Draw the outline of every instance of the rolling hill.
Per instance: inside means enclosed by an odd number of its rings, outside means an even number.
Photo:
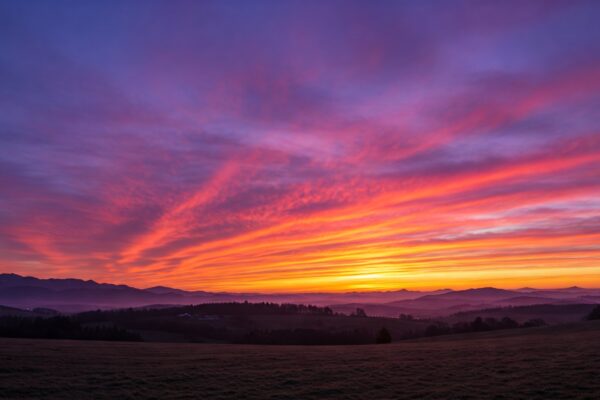
[[[486,287],[426,295],[412,299],[401,300],[380,304],[353,303],[332,305],[333,310],[340,312],[349,312],[357,308],[362,308],[370,315],[393,317],[403,314],[408,314],[422,318],[435,318],[465,312],[493,308],[501,308],[550,304],[557,305],[600,304],[600,290],[596,289],[566,288],[567,289],[544,290],[528,289],[527,291],[517,290],[508,290]]]
[[[188,291],[161,286],[141,289],[125,285],[118,285],[73,279],[40,279],[33,277],[25,277],[15,274],[0,274],[0,304],[20,308],[48,307],[64,312],[79,312],[88,310],[146,306],[151,304],[164,305],[193,304],[236,301],[312,304],[322,306],[355,302],[370,304],[416,298],[424,295],[446,293],[446,290],[426,292],[404,290],[381,292],[319,293],[264,294],[260,293],[238,293],[194,291]]]

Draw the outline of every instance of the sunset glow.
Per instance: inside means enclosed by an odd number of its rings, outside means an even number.
[[[294,292],[492,287],[600,287],[600,30],[598,1],[409,2],[325,1],[29,2],[0,2],[0,271],[45,277],[73,277],[145,287],[160,285],[207,291]]]

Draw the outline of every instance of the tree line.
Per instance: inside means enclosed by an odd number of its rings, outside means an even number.
[[[505,317],[501,319],[476,317],[475,319],[469,322],[462,321],[451,324],[439,321],[430,325],[423,331],[410,331],[404,334],[402,338],[406,339],[444,335],[466,333],[481,332],[508,329],[524,328],[537,327],[546,325],[545,321],[541,319],[532,319],[520,324],[516,321],[508,317]]]
[[[599,305],[595,307],[586,318],[588,320],[600,320],[600,305]]]
[[[28,317],[4,316],[0,318],[0,337],[21,338],[67,339],[82,340],[128,341],[142,341],[141,335],[110,324],[87,326],[83,325],[76,317],[64,316],[55,316],[47,318],[39,317],[32,318]]]
[[[92,311],[68,316],[32,317],[0,316],[0,336],[20,338],[39,338],[140,341],[142,337],[137,332],[149,331],[180,335],[183,340],[190,341],[265,344],[289,344],[316,345],[389,343],[393,340],[387,328],[375,329],[374,323],[385,323],[369,319],[361,308],[349,316],[335,313],[328,307],[322,307],[291,304],[232,302],[149,309],[125,309],[105,311]],[[433,320],[418,320],[429,325],[402,333],[396,328],[391,330],[397,335],[394,339],[408,339],[431,336],[534,327],[546,325],[542,319],[532,319],[522,323],[506,317],[500,319],[478,317],[470,321],[463,321],[452,324]],[[269,316],[289,315],[332,316],[342,318],[363,317],[365,322],[350,327],[345,323],[322,324],[323,319],[315,317],[313,325],[300,328],[269,328],[269,322],[277,319],[255,319],[251,316]],[[585,319],[600,319],[600,306],[596,306]],[[416,321],[411,315],[405,314],[398,318],[403,321]]]
[[[85,312],[78,314],[77,318],[81,321],[87,322],[92,321],[97,321],[132,320],[130,318],[161,317],[187,314],[197,316],[209,315],[238,316],[265,315],[311,315],[328,316],[335,315],[331,308],[299,304],[282,304],[265,302],[255,303],[251,303],[247,302],[207,303],[194,305],[160,308],[139,308],[135,309],[131,308],[114,310],[100,310]]]

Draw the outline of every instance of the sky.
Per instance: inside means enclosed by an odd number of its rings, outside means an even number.
[[[600,286],[600,1],[315,1],[16,1],[0,0],[0,271],[47,278],[73,277],[145,287],[160,285],[210,291],[289,292],[392,290],[402,288],[535,287]]]

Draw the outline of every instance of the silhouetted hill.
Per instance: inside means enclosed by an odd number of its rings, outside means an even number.
[[[186,291],[178,289],[162,286],[157,286],[153,287],[144,289],[144,291],[156,294],[170,294],[174,293],[178,294],[182,294],[184,295],[188,293]]]
[[[423,318],[430,318],[444,316],[460,312],[474,311],[484,309],[501,307],[551,304],[593,304],[600,303],[600,290],[594,289],[569,288],[565,289],[545,290],[528,289],[526,293],[522,290],[514,291],[487,287],[482,288],[454,291],[438,294],[430,294],[413,299],[395,301],[383,304],[369,304],[359,303],[332,305],[333,309],[338,312],[346,312],[351,309],[362,308],[370,315],[375,315],[391,317],[401,314],[409,314]]]
[[[28,277],[21,276],[17,274],[0,274],[0,288],[19,287],[25,286],[30,287],[45,288],[55,290],[84,289],[91,289],[99,287],[112,288],[133,289],[125,285],[119,285],[103,283],[98,283],[92,280],[85,280],[69,278],[63,279],[54,279],[56,278],[42,279],[28,276]]]
[[[348,316],[336,314],[329,308],[310,305],[265,303],[231,302],[227,303],[213,303],[165,308],[145,308],[89,311],[77,314],[40,316],[34,313],[18,313],[14,310],[4,316],[0,315],[0,336],[11,337],[105,340],[134,340],[138,338],[150,341],[251,343],[258,344],[303,344],[307,345],[326,344],[368,344],[375,343],[377,335],[384,327],[397,340],[414,332],[423,332],[428,321],[406,321],[398,319]]]
[[[437,295],[444,298],[462,298],[466,297],[475,298],[496,299],[505,298],[517,295],[519,295],[519,292],[501,289],[490,287],[486,287],[482,288],[476,288],[463,290],[459,290]]]
[[[0,317],[7,316],[24,316],[28,317],[31,316],[35,316],[33,312],[32,311],[24,310],[17,308],[13,307],[9,307],[0,305]]]
[[[0,274],[0,304],[21,308],[49,307],[65,312],[78,312],[87,310],[145,306],[149,304],[192,304],[218,302],[238,301],[288,303],[304,303],[325,306],[331,304],[354,302],[358,301],[368,303],[382,303],[395,300],[414,298],[432,293],[445,293],[446,291],[423,292],[403,290],[382,292],[318,293],[267,294],[259,293],[230,293],[222,292],[216,293],[200,291],[188,291],[162,286],[140,289],[124,285],[119,285],[74,279],[40,279],[33,277],[25,277],[15,274]]]
[[[516,297],[512,297],[495,301],[496,304],[508,306],[510,305],[515,306],[525,305],[544,304],[551,304],[562,301],[560,300],[547,297],[537,296],[518,296]]]
[[[67,312],[73,312],[88,309],[136,306],[151,303],[166,303],[177,302],[178,294],[169,294],[168,296],[152,293],[124,285],[117,285],[74,279],[40,279],[32,277],[24,277],[14,274],[1,274],[0,279],[0,304],[23,308],[47,307],[54,308]]]
[[[527,307],[482,310],[472,313],[460,313],[447,318],[435,319],[416,319],[405,316],[397,318],[370,317],[358,310],[352,315],[337,314],[330,308],[310,305],[265,303],[231,302],[227,303],[212,303],[164,308],[145,308],[91,311],[70,315],[58,315],[41,310],[42,314],[9,308],[7,315],[0,315],[0,336],[9,337],[77,339],[96,340],[131,340],[228,343],[325,345],[344,344],[371,344],[411,338],[535,327],[547,325],[541,315],[554,322],[568,322],[573,320],[563,317],[577,315],[577,320],[583,320],[593,305],[580,305],[559,309],[546,305],[537,308]],[[385,332],[385,341],[381,339],[381,332]]]
[[[524,322],[531,319],[538,318],[542,319],[549,324],[558,324],[582,321],[591,311],[596,306],[593,304],[539,304],[535,305],[512,307],[501,307],[471,311],[462,312],[454,314],[444,319],[445,321],[452,322],[467,320],[480,316],[484,318],[496,318],[509,317],[519,322]]]

